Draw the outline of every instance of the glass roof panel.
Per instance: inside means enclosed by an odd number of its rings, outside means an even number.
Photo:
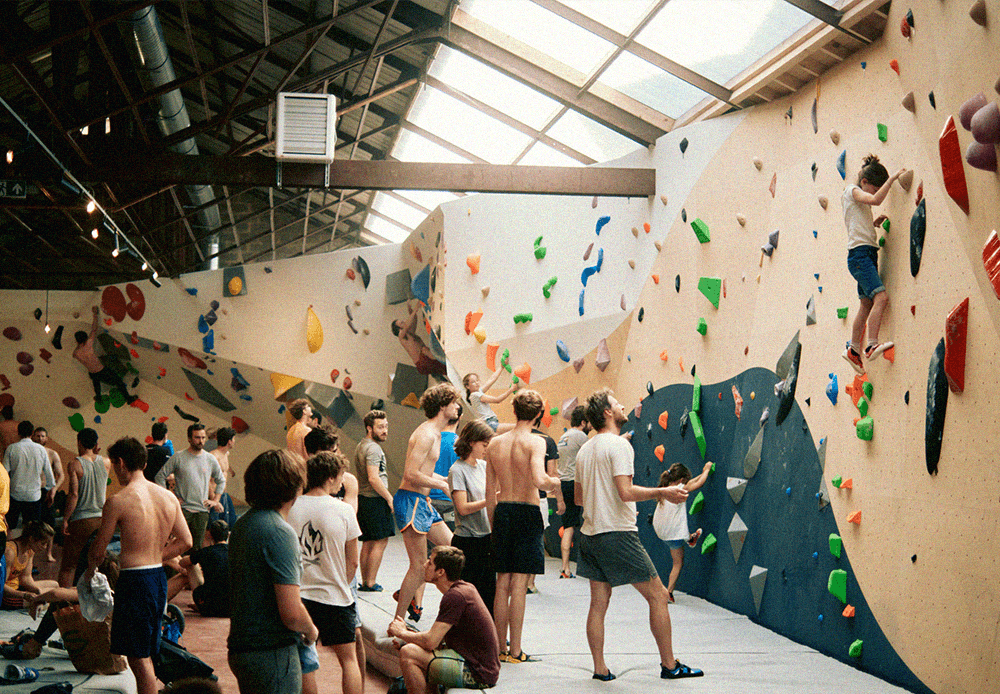
[[[464,163],[469,163],[468,159],[429,140],[418,134],[403,128],[393,152],[393,157],[401,161],[416,162]]]
[[[411,122],[473,154],[493,164],[509,164],[528,145],[530,138],[526,135],[466,104],[432,87],[425,86],[422,105],[418,118],[410,118]]]
[[[623,156],[637,149],[639,144],[572,110],[568,110],[549,130],[548,134],[555,139],[592,158],[599,163]]]
[[[431,75],[474,98],[537,130],[542,128],[560,107],[558,102],[480,62],[464,54],[442,45],[429,70]]]
[[[406,190],[404,191],[397,191],[397,194],[427,209],[432,211],[439,205],[453,200],[459,197],[453,193],[446,191],[422,191]]]
[[[637,37],[639,43],[720,84],[726,83],[808,23],[812,17],[785,0],[670,0]]]
[[[583,166],[580,162],[545,144],[537,141],[535,144],[519,162],[520,165],[543,166],[560,166],[564,167],[577,166]]]
[[[376,196],[375,202],[379,212],[411,228],[416,228],[425,219],[426,214],[415,208],[389,195],[379,192]]]
[[[368,215],[365,224],[365,228],[393,243],[400,243],[406,240],[411,232],[406,231],[391,223],[375,215]]]
[[[653,4],[652,0],[560,0],[563,4],[620,33],[627,36],[645,15]]]
[[[662,113],[675,118],[704,99],[708,94],[650,63],[628,52],[622,52],[599,77],[598,81]]]
[[[614,50],[612,45],[588,31],[528,0],[467,0],[461,4],[461,9],[521,42],[528,45],[585,74],[591,73]]]

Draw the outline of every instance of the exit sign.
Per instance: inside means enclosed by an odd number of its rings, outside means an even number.
[[[27,186],[26,181],[22,180],[4,179],[0,179],[0,198],[15,198],[22,199],[26,198]]]

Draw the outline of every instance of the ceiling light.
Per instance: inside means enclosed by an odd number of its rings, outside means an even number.
[[[81,135],[86,136],[89,134],[89,126],[84,126],[80,131]]]
[[[119,254],[119,248],[116,246],[115,250],[114,248],[111,254],[113,258],[117,258]]]
[[[49,323],[46,323],[44,329],[44,331],[47,335],[51,330]]]
[[[148,263],[144,260],[141,268],[143,271],[147,270],[148,266]]]
[[[155,279],[159,278],[158,277],[158,273],[154,270],[152,274],[152,278]]]
[[[93,239],[97,239],[99,235],[99,231],[96,227],[92,229],[91,234],[91,235]]]
[[[111,130],[111,122],[110,118],[106,118],[105,130],[105,134],[110,134]]]
[[[6,160],[7,164],[13,164],[14,152],[12,149],[8,149],[6,153]]]
[[[86,207],[87,213],[91,214],[95,211],[96,207],[96,202],[92,199],[90,199],[87,204]]]

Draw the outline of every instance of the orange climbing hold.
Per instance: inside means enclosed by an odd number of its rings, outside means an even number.
[[[467,257],[466,262],[470,269],[472,274],[478,274],[480,270],[480,266],[481,258],[480,254],[474,254]]]
[[[130,405],[138,409],[144,413],[148,413],[149,407],[147,403],[140,399],[135,399]]]
[[[895,347],[893,346],[885,351],[882,356],[891,363],[894,363],[895,351]]]
[[[655,284],[659,284],[660,278],[658,274],[652,274],[651,276]],[[998,295],[1000,295],[1000,290],[998,290]]]
[[[667,350],[663,350],[659,355],[660,359],[665,362],[668,361],[669,356]]]
[[[471,335],[476,328],[483,315],[483,310],[476,310],[478,311],[466,313],[465,322],[465,331],[467,335]]]
[[[840,489],[853,489],[853,478],[847,478],[842,481],[840,485]]]
[[[892,59],[889,63],[890,68],[898,75],[900,74],[900,69],[898,61],[896,59]]]
[[[854,406],[857,407],[859,401],[863,394],[863,383],[869,380],[867,374],[863,376],[855,375],[853,382],[845,386],[845,393],[851,396]]]
[[[736,386],[734,384],[732,387],[732,392],[734,400],[735,408],[735,415],[739,421],[740,420],[743,403],[743,399],[740,394]]]
[[[654,450],[654,454],[661,463],[664,457],[665,449],[662,444],[657,446]]]
[[[856,511],[847,516],[847,522],[853,523],[857,525],[861,525],[861,519],[862,511]]]
[[[496,356],[499,346],[498,344],[488,344],[486,351],[486,363],[488,368],[491,373],[496,370],[495,359],[496,361]]]
[[[553,419],[549,406],[549,402],[546,398],[543,402],[543,406],[541,422],[542,425],[547,428],[551,426]]]
[[[847,605],[841,614],[846,618],[851,618],[855,617],[856,611],[855,607],[851,605]]]
[[[666,429],[668,424],[669,414],[667,410],[665,410],[658,416],[658,423],[661,428]]]
[[[683,359],[682,357],[678,359],[678,361],[680,370],[684,371],[684,366]]]
[[[651,225],[647,222],[643,224],[643,228],[646,234],[650,233],[651,229]]]
[[[515,368],[513,373],[526,384],[530,384],[531,372],[531,366],[526,362],[519,366],[520,367]]]

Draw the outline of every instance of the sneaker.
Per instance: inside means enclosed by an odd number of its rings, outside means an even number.
[[[566,571],[561,571],[559,578],[562,579],[572,579],[576,577],[573,573]]]
[[[864,349],[864,355],[867,360],[872,360],[876,358],[884,352],[894,346],[894,343],[890,341],[870,344]]]
[[[414,622],[418,622],[422,614],[422,607],[415,604],[415,598],[413,598],[407,608],[407,613]],[[400,591],[396,590],[391,597],[398,603]]]
[[[614,680],[617,677],[609,671],[608,673],[604,674],[593,674],[591,679],[607,682]]]
[[[860,356],[849,344],[841,355],[852,367],[858,375],[864,375],[866,371]]]
[[[669,669],[661,664],[661,673],[660,677],[663,679],[675,679],[696,677],[700,677],[704,675],[703,670],[691,668],[683,664],[677,660],[674,669]]]
[[[534,586],[528,586],[526,589],[526,594],[539,594],[540,592],[538,588]]]
[[[381,592],[384,590],[382,586],[376,583],[375,585],[369,586],[363,584],[358,587],[359,592]]]
[[[690,535],[687,541],[688,546],[694,549],[703,532],[701,528],[698,528],[695,532]]]

